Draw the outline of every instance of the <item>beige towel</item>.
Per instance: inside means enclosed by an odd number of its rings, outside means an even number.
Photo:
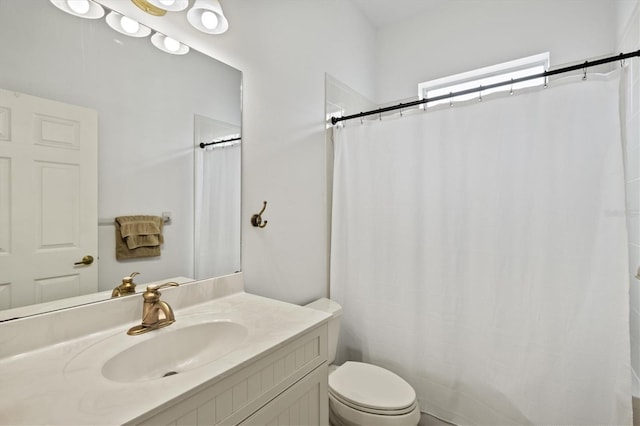
[[[163,218],[157,216],[137,215],[131,216],[121,216],[116,218],[116,256],[117,260],[134,258],[160,256],[160,245],[164,242],[163,233]]]

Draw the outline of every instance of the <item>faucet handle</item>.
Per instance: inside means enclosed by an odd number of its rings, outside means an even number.
[[[176,282],[168,282],[163,284],[157,285],[151,285],[147,286],[147,292],[157,292],[159,289],[172,286],[178,286],[180,285]]]

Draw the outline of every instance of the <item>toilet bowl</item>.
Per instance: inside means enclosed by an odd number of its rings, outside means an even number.
[[[420,412],[414,389],[403,379],[394,373],[379,366],[361,362],[348,361],[340,366],[330,365],[329,372],[329,419],[331,424],[335,426],[353,426],[357,425],[382,426],[417,425],[420,419]],[[305,306],[332,314],[328,327],[328,361],[331,365],[335,359],[342,307],[336,302],[323,298]]]

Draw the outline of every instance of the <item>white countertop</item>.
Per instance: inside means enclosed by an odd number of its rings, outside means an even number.
[[[109,425],[126,423],[200,386],[212,384],[248,365],[257,358],[278,348],[306,331],[323,323],[329,318],[329,314],[241,292],[237,292],[203,303],[175,310],[176,324],[139,336],[127,336],[126,331],[140,321],[114,327],[23,353],[10,355],[0,360],[0,424],[74,424]],[[180,320],[202,314],[214,319],[230,319],[248,327],[248,336],[235,350],[206,365],[165,378],[139,382],[121,383],[108,380],[100,374],[99,360],[89,368],[80,368],[72,361],[100,342],[116,335],[123,335],[122,342],[132,342],[154,333],[169,332]]]

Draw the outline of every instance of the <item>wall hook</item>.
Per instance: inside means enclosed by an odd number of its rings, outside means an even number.
[[[268,221],[266,221],[262,222],[262,214],[265,210],[267,205],[267,201],[264,201],[262,210],[258,213],[253,215],[251,218],[251,224],[255,227],[263,228],[267,226]]]

